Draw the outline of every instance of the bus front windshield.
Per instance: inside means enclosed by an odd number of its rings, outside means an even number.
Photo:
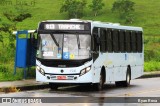
[[[39,40],[37,54],[37,58],[46,59],[55,59],[72,60],[76,60],[87,59],[91,57],[91,52],[90,54],[91,46],[91,35],[83,34],[39,34]]]

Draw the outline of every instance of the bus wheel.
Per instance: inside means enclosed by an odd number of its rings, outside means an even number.
[[[104,77],[101,73],[100,78],[100,79],[99,83],[95,84],[95,88],[94,86],[95,90],[100,91],[103,89],[104,83]]]
[[[49,86],[51,90],[57,90],[58,89],[58,85],[51,83],[49,83]]]
[[[123,81],[123,86],[126,87],[130,86],[130,82],[131,78],[130,69],[128,67],[126,77],[126,81]]]
[[[119,81],[115,82],[116,86],[119,87],[119,86],[128,87],[130,84],[131,77],[130,70],[128,67],[126,75],[126,80],[124,81]]]

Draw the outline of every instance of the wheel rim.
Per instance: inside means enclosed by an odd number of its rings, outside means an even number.
[[[131,75],[127,74],[127,83],[129,86],[130,82],[130,76]]]

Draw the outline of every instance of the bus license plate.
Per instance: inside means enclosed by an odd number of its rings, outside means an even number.
[[[57,79],[60,80],[66,80],[68,78],[65,76],[57,76]]]

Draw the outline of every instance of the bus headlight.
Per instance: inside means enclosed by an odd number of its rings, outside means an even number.
[[[45,75],[45,71],[41,68],[39,71],[42,75]]]
[[[45,75],[45,71],[41,68],[38,66],[36,66],[36,70],[38,71],[43,75]]]
[[[36,66],[36,69],[39,71],[41,68],[38,66]]]
[[[89,72],[91,70],[91,66],[90,66],[86,68],[86,72]]]
[[[86,70],[84,69],[80,72],[80,76],[84,75],[86,72]]]
[[[85,74],[91,70],[91,66],[90,66],[86,68],[82,70],[81,69],[80,76],[81,76]]]

